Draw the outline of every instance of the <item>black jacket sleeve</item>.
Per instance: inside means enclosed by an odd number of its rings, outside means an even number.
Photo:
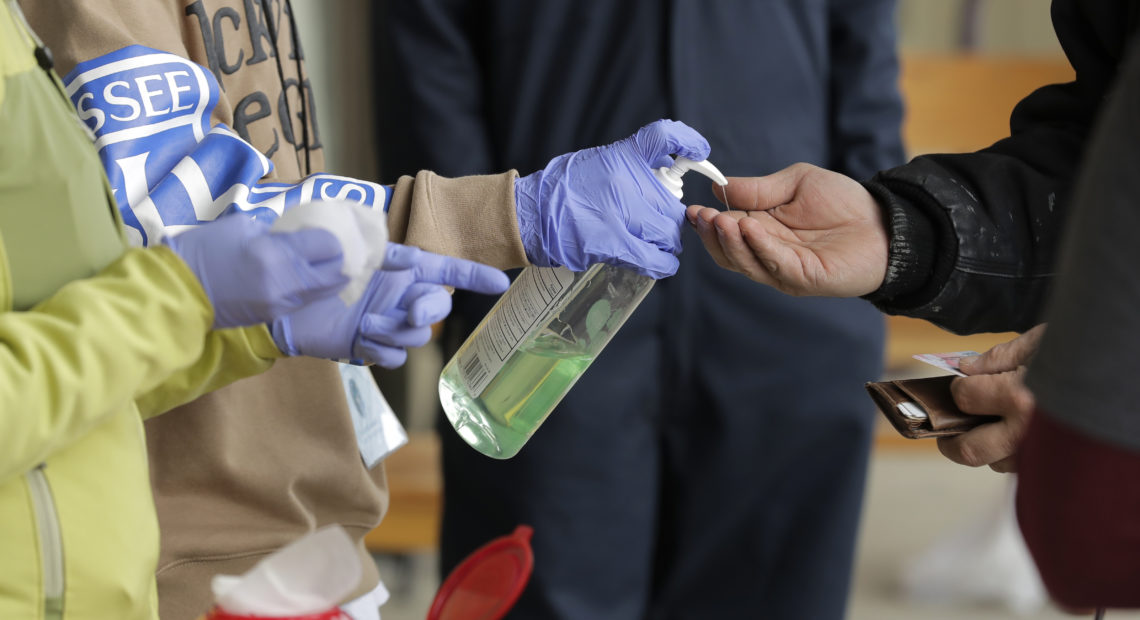
[[[1111,85],[1140,11],[1129,1],[1083,2],[1079,0],[1055,0],[1052,9],[1053,23],[1066,54],[1077,74],[1074,82],[1042,87],[1021,101],[1010,116],[1011,136],[978,153],[922,156],[901,167],[879,173],[865,186],[883,205],[891,236],[887,276],[881,288],[867,297],[885,312],[924,318],[958,333],[1023,330],[1039,322],[1069,201],[1070,189],[1092,124]]]

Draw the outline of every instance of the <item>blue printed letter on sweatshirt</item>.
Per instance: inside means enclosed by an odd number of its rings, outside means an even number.
[[[95,142],[133,245],[152,245],[166,236],[238,211],[259,219],[273,220],[289,207],[311,201],[333,199],[350,200],[386,210],[391,197],[390,188],[370,182],[326,174],[314,174],[295,184],[262,182],[273,169],[273,163],[224,124],[211,125],[211,116],[221,92],[213,75],[205,68],[180,56],[140,46],[131,46],[79,64],[64,80],[67,92],[84,123],[95,133]]]

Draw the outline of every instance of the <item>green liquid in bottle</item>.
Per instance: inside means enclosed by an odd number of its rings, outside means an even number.
[[[515,455],[591,363],[594,357],[573,348],[569,342],[547,332],[512,354],[496,377],[477,398],[471,400],[461,380],[457,364],[453,360],[442,373],[439,385],[441,402],[449,419],[464,440],[481,452],[495,458],[506,459]]]

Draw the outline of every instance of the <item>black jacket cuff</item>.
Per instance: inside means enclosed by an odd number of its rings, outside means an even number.
[[[933,223],[920,209],[882,184],[878,176],[862,184],[881,205],[889,236],[887,268],[883,283],[877,290],[862,297],[878,306],[895,307],[908,304],[899,302],[914,298],[929,287],[935,263],[936,235]]]

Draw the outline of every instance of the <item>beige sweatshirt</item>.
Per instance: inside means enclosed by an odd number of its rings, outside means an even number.
[[[362,464],[338,371],[333,363],[303,358],[279,361],[269,372],[237,382],[146,422],[152,482],[160,523],[162,551],[157,572],[161,615],[164,620],[193,620],[210,605],[209,580],[216,573],[240,574],[265,555],[316,527],[337,522],[359,540],[378,524],[386,509],[387,493],[382,466],[369,471]],[[210,124],[224,123],[274,162],[271,180],[292,183],[323,169],[318,128],[302,121],[312,117],[313,101],[287,2],[272,0],[20,0],[30,22],[53,51],[58,71],[67,75],[77,64],[135,44],[185,57],[206,68],[222,87]],[[389,209],[391,239],[509,269],[527,264],[514,215],[513,186],[515,171],[496,175],[447,180],[427,171],[397,180]],[[367,575],[355,594],[371,590],[379,579],[361,544]],[[160,410],[181,403],[161,403]],[[124,86],[117,95],[129,96]]]

